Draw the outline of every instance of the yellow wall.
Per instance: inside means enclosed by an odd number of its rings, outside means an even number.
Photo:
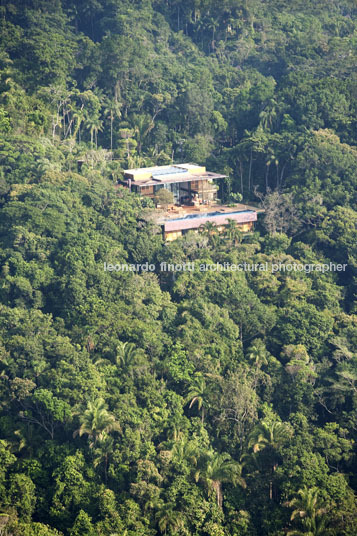
[[[174,231],[170,232],[164,233],[164,239],[167,241],[172,241],[182,236],[182,232],[180,231]]]
[[[144,170],[145,171],[141,171],[137,170],[139,171],[125,172],[125,177],[137,181],[147,180],[151,178],[153,172]]]
[[[200,175],[205,173],[206,171],[206,167],[204,166],[198,166],[190,164],[179,164],[178,167],[188,170],[190,174],[195,175]]]
[[[240,224],[239,226],[239,230],[243,232],[247,232],[251,230],[253,227],[253,222],[247,222],[249,223]]]

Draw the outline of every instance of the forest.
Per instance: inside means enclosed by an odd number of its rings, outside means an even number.
[[[0,1],[0,535],[13,536],[357,536],[357,203],[357,3],[353,0],[4,0]],[[120,185],[124,169],[193,161],[226,176],[218,194],[225,204],[237,198],[264,208],[253,231],[244,235],[231,224],[221,234],[208,227],[166,244],[153,218],[154,204]],[[107,271],[102,268],[105,263],[258,263],[347,264],[345,271],[225,271],[183,272]]]

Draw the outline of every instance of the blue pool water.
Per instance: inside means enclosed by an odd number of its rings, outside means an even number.
[[[252,213],[255,211],[251,210],[243,210],[245,211],[240,211],[226,212],[226,213],[218,211],[215,212],[201,213],[187,215],[183,217],[168,220],[171,221],[180,221],[189,219],[200,218],[216,216],[220,216],[219,215],[228,217],[231,215],[239,213],[240,214],[248,213]]]

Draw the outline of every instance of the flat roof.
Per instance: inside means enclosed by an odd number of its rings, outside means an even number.
[[[124,175],[125,173],[132,174],[137,174],[150,172],[153,174],[158,173],[156,174],[164,173],[166,169],[168,173],[177,172],[181,172],[186,170],[202,168],[203,166],[197,164],[191,163],[183,163],[179,164],[175,164],[160,166],[156,166],[140,168],[136,168],[128,169],[124,170]]]
[[[217,179],[225,178],[225,175],[210,172],[206,171],[206,167],[191,163],[184,163],[180,164],[174,164],[162,166],[156,166],[144,168],[137,168],[124,170],[124,180],[128,182],[130,180],[134,186],[151,186],[159,184],[163,184],[183,182],[190,182],[198,180]]]

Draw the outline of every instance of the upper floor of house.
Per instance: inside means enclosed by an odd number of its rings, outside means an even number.
[[[174,205],[183,205],[210,204],[216,202],[218,187],[216,180],[224,179],[226,175],[219,174],[207,171],[205,167],[194,164],[185,163],[180,164],[142,168],[124,170],[124,183],[133,191],[141,195],[150,197],[154,197],[160,189],[164,188],[172,192]]]

